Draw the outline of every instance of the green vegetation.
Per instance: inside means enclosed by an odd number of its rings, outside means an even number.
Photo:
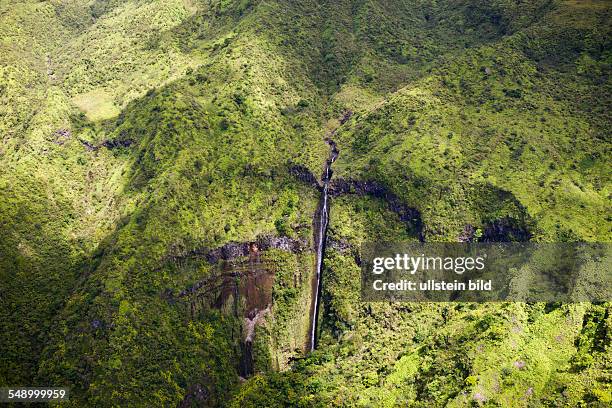
[[[130,0],[58,1],[7,0],[0,5],[0,331],[0,385],[71,386],[71,399],[65,406],[326,406],[608,406],[612,397],[611,304],[388,304],[359,302],[359,245],[370,240],[416,240],[416,236],[383,199],[355,194],[332,198],[317,351],[304,356],[308,328],[314,253],[272,249],[261,251],[266,267],[275,274],[270,312],[256,325],[253,348],[255,376],[240,380],[246,297],[240,306],[215,307],[216,288],[194,307],[177,294],[249,262],[243,257],[225,264],[208,262],[204,254],[232,242],[256,242],[261,236],[286,237],[312,248],[312,223],[320,193],[291,172],[297,165],[319,177],[329,152],[323,138],[332,132],[340,150],[333,179],[376,182],[421,214],[425,240],[455,242],[468,226],[481,235],[491,223],[505,220],[540,241],[610,241],[610,105],[611,86],[610,3],[606,1],[423,0],[395,1]],[[354,114],[342,125],[338,119],[350,110]]]

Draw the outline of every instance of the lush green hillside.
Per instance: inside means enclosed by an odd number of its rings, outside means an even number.
[[[422,210],[425,224],[434,236],[443,235],[454,240],[468,223],[479,226],[495,217],[505,216],[504,210],[495,207],[497,200],[481,195],[491,190],[508,193],[534,221],[533,231],[537,240],[610,240],[610,225],[596,221],[605,219],[609,211],[609,114],[603,106],[610,106],[610,87],[606,69],[610,62],[606,47],[609,36],[609,27],[582,27],[572,23],[557,25],[570,11],[556,10],[544,17],[540,23],[493,43],[470,50],[453,59],[443,58],[431,74],[386,98],[385,102],[353,120],[338,137],[343,154],[338,165],[344,177],[373,179],[389,186],[408,203]],[[568,31],[574,32],[571,41],[565,36]],[[555,64],[560,55],[566,57]]]
[[[456,241],[461,238],[501,238],[489,232],[494,226],[509,238],[545,241],[610,241],[610,3],[606,1],[423,0],[387,1],[125,0],[4,1],[0,6],[0,326],[0,381],[2,385],[62,384],[73,388],[69,406],[575,406],[604,406],[611,400],[611,305],[475,304],[370,304],[359,301],[358,250],[368,240]],[[320,193],[315,185],[330,151],[323,138],[332,136],[340,150],[334,175],[317,350],[306,356],[314,258],[313,228]],[[245,337],[253,320],[253,376],[245,381]],[[387,192],[386,199],[358,191],[363,182]],[[275,279],[251,284],[246,277],[253,271],[273,275]]]

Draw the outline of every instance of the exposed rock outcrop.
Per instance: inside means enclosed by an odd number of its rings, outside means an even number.
[[[525,242],[530,240],[532,235],[525,224],[519,220],[513,218],[505,217],[488,222],[483,226],[481,235],[477,236],[477,228],[471,224],[467,224],[464,228],[461,234],[457,238],[459,242]]]
[[[271,306],[269,303],[266,308],[262,310],[255,309],[250,311],[249,315],[244,318],[243,331],[244,331],[243,356],[241,366],[242,376],[246,378],[254,374],[253,353],[252,347],[255,334],[255,328],[260,322],[270,311]]]
[[[532,235],[524,224],[513,218],[502,218],[500,219],[494,220],[486,224],[483,229],[483,235],[479,239],[480,242],[525,242],[531,240]]]
[[[117,148],[123,147],[126,148],[131,146],[134,142],[129,139],[121,140],[117,139],[113,139],[105,140],[99,144],[95,145],[90,142],[83,139],[79,139],[79,140],[86,150],[91,151],[96,151],[103,147],[111,150]]]
[[[318,189],[320,187],[316,177],[314,175],[307,167],[300,165],[291,165],[289,168],[289,173],[296,178],[301,181],[309,185]]]
[[[209,251],[204,255],[209,263],[215,264],[220,260],[230,260],[247,256],[251,248],[255,248],[261,251],[265,251],[271,249],[277,249],[293,253],[299,253],[308,249],[309,243],[304,239],[294,239],[283,236],[279,237],[277,236],[266,235],[258,237],[255,241],[249,242],[230,242],[218,248]]]
[[[241,242],[230,242],[220,247],[212,249],[205,247],[195,248],[188,251],[183,251],[173,248],[169,251],[171,253],[165,256],[165,264],[169,263],[179,265],[190,260],[206,259],[210,264],[215,264],[221,260],[227,261],[247,256],[251,247],[260,251],[265,251],[271,249],[277,249],[295,254],[304,252],[310,249],[310,244],[306,238],[296,239],[283,236],[265,235],[261,235],[253,241]]]
[[[109,149],[112,149],[121,147],[125,147],[125,148],[129,147],[134,143],[133,141],[129,139],[121,140],[116,139],[112,139],[110,140],[106,140],[101,143],[101,146],[103,146]]]
[[[68,129],[62,128],[64,129],[59,129],[54,132],[53,135],[53,142],[58,145],[63,145],[68,141],[71,139],[72,135],[71,131]]]

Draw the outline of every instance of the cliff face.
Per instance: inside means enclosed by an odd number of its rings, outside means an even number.
[[[192,320],[206,319],[209,314],[219,310],[226,319],[235,320],[235,324],[243,329],[232,333],[231,339],[240,357],[238,370],[243,378],[261,372],[287,369],[290,360],[303,357],[309,349],[309,330],[312,316],[308,311],[313,298],[312,283],[314,277],[313,254],[309,241],[298,241],[283,237],[266,236],[249,243],[230,243],[206,253],[199,251],[169,261],[176,273],[181,273],[186,269],[209,269],[205,279],[176,294],[166,293],[169,303],[181,305]]]
[[[609,393],[610,305],[388,305],[361,303],[359,295],[359,247],[366,241],[403,240],[451,241],[472,240],[609,241],[610,15],[609,2],[484,0],[354,1],[215,1],[9,1],[0,5],[0,321],[0,385],[58,384],[70,386],[72,406],[176,405],[231,406],[394,405],[460,406],[470,404],[577,406],[604,403]],[[322,273],[317,351],[307,356],[315,265],[314,220],[320,204],[323,172],[330,148],[324,137],[331,137],[342,154],[334,162],[334,176],[329,184],[329,221]]]

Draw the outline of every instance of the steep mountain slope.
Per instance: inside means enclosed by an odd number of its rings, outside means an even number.
[[[607,159],[609,155],[609,114],[604,107],[610,105],[610,84],[607,79],[609,63],[609,21],[605,14],[585,12],[584,19],[592,21],[592,27],[572,21],[567,17],[574,9],[561,8],[546,15],[538,24],[489,45],[479,47],[451,60],[444,57],[430,75],[390,96],[384,103],[354,120],[349,128],[337,137],[343,154],[338,164],[340,177],[369,178],[388,186],[406,202],[422,210],[425,224],[434,235],[443,235],[453,239],[461,234],[466,224],[480,226],[496,217],[503,216],[491,201],[497,201],[481,194],[491,191],[507,192],[534,222],[532,228],[537,240],[610,240],[609,224],[595,221],[605,219],[610,207],[607,199],[610,175]]]
[[[313,121],[296,110],[288,119],[282,115],[306,98],[314,100],[313,91],[296,91],[282,72],[291,69],[263,38],[254,36],[248,21],[229,30],[223,26],[233,26],[241,12],[221,5],[204,6],[196,19],[216,23],[207,28],[183,13],[184,25],[177,28],[172,18],[164,26],[168,41],[140,49],[160,27],[156,18],[137,30],[129,24],[152,12],[174,16],[175,10],[159,2],[141,2],[112,7],[71,39],[61,39],[70,46],[58,51],[62,65],[47,84],[43,77],[38,85],[42,94],[55,93],[65,105],[63,114],[53,102],[43,106],[50,111],[34,129],[8,141],[23,144],[19,153],[2,157],[13,169],[5,174],[6,228],[3,280],[7,294],[4,321],[10,324],[8,332],[23,333],[23,337],[4,337],[7,363],[2,365],[4,382],[28,383],[73,378],[90,390],[90,403],[125,379],[127,399],[142,391],[144,376],[137,384],[127,381],[138,368],[130,364],[131,357],[141,360],[143,347],[154,362],[162,349],[180,356],[182,352],[163,345],[176,340],[185,350],[177,364],[190,375],[184,380],[205,377],[217,352],[198,359],[189,347],[210,338],[219,344],[218,354],[228,356],[214,372],[228,378],[205,380],[213,386],[229,387],[237,378],[233,367],[239,359],[224,333],[214,336],[212,323],[193,327],[181,320],[183,307],[172,307],[159,294],[177,288],[177,293],[206,274],[206,269],[171,277],[164,268],[164,260],[198,248],[216,247],[231,240],[250,240],[264,233],[289,232],[291,225],[309,225],[315,191],[298,192],[287,172],[287,160],[310,153],[299,146],[318,146],[308,136]],[[206,66],[188,72],[189,78],[148,94],[125,106],[118,119],[93,123],[87,119],[103,119],[140,91],[131,78],[138,77],[148,89],[166,82],[159,69],[146,66],[161,55],[172,60],[175,53],[171,43],[186,47],[194,36],[192,63],[200,53],[208,55]],[[165,379],[164,367],[152,374],[154,387],[174,389],[168,398],[163,391],[148,394],[151,401],[177,397],[174,379]],[[41,169],[58,184],[18,187]],[[41,190],[62,205],[32,204]],[[61,331],[47,329],[55,325],[53,314],[65,303],[64,312],[60,313]],[[54,50],[52,44],[33,56],[32,70],[45,53]],[[51,333],[51,343],[41,362],[36,360]],[[160,342],[147,343],[145,332],[158,334]],[[29,214],[18,213],[22,201],[33,207]],[[69,99],[84,110],[87,116],[79,115]],[[22,356],[29,356],[30,365],[21,364]],[[61,15],[67,10],[59,6],[53,12]],[[135,338],[130,335],[137,326],[141,334]],[[102,178],[104,183],[96,189],[94,183]],[[139,43],[124,37],[129,32]],[[142,78],[149,69],[155,76]],[[160,335],[163,325],[171,332]],[[200,33],[190,30],[194,25],[200,27]],[[75,265],[65,270],[70,258]],[[105,338],[112,327],[115,335]],[[31,304],[40,305],[40,310],[30,308]],[[71,6],[74,14],[83,11]],[[97,103],[87,105],[87,97]],[[74,22],[69,14],[63,20]],[[22,104],[24,110],[35,105]],[[100,242],[99,250],[90,252]],[[134,355],[126,353],[133,346]]]
[[[610,305],[371,305],[359,301],[359,269],[354,258],[360,244],[369,240],[523,239],[609,241],[610,11],[608,2],[425,1],[93,1],[64,0],[44,2],[6,2],[2,7],[0,191],[0,348],[0,383],[14,385],[51,384],[72,386],[72,406],[243,405],[463,405],[486,402],[523,406],[535,400],[550,405],[604,402],[610,392]],[[305,358],[313,292],[314,232],[319,196],[317,182],[330,149],[323,138],[332,136],[341,150],[332,182],[333,196],[319,330],[319,349]],[[238,378],[257,373],[244,384]]]
[[[401,197],[401,201],[420,210],[426,240],[487,239],[514,239],[527,236],[544,241],[609,241],[609,113],[609,11],[605,2],[555,4],[533,26],[508,24],[503,37],[453,56],[440,57],[437,66],[404,88],[386,97],[382,103],[355,105],[357,112],[334,136],[341,153],[336,165],[336,188],[353,194],[333,202],[325,279],[325,323],[319,351],[298,364],[291,373],[251,379],[235,400],[235,406],[253,405],[390,406],[464,406],[477,405],[526,406],[539,403],[544,406],[604,406],[609,399],[610,348],[604,345],[610,330],[610,306],[478,305],[440,306],[359,304],[359,275],[356,253],[362,242],[400,238],[402,234],[385,226],[399,221],[394,213],[380,219],[381,209],[362,193]],[[502,13],[497,21],[513,21]]]

